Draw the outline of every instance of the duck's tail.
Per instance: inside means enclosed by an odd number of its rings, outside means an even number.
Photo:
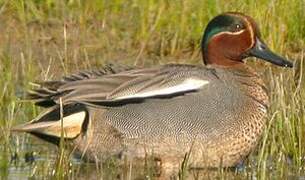
[[[25,124],[14,127],[10,130],[14,131],[25,132],[30,133],[49,142],[56,144],[59,144],[60,138],[63,137],[66,139],[73,139],[80,135],[81,133],[86,131],[88,126],[89,118],[89,114],[87,109],[84,105],[78,104],[70,104],[64,106],[62,113],[59,106],[52,107],[51,109],[43,113],[35,119]],[[62,118],[61,115],[62,114]]]

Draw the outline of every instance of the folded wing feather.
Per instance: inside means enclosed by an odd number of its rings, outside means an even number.
[[[193,91],[199,90],[200,88],[209,83],[209,81],[199,78],[196,73],[186,70],[184,73],[185,68],[179,68],[178,64],[171,69],[171,66],[164,66],[153,68],[149,68],[130,70],[120,72],[113,74],[105,74],[96,78],[90,78],[78,80],[74,80],[70,82],[66,82],[57,88],[56,93],[50,94],[55,90],[38,90],[38,92],[45,92],[39,97],[35,97],[39,100],[49,98],[57,104],[60,97],[65,104],[69,103],[76,102],[92,105],[96,105],[97,102],[100,105],[107,106],[107,104],[119,101],[126,101],[136,99],[141,99],[174,95],[178,95]]]

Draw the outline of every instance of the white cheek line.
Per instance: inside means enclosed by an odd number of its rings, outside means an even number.
[[[131,95],[124,96],[116,98],[114,99],[116,100],[120,100],[134,98],[142,98],[155,96],[162,95],[167,95],[176,93],[189,91],[196,90],[209,83],[209,81],[196,79],[187,79],[180,84],[170,87],[160,89],[147,92],[140,93]]]
[[[242,30],[235,32],[228,32],[230,31],[223,32],[216,34],[216,36],[214,37],[216,37],[223,34],[235,35],[239,35],[243,33],[246,29],[242,29]]]

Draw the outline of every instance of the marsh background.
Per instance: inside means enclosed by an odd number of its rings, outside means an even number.
[[[295,69],[286,69],[275,67],[262,61],[248,61],[263,77],[268,87],[271,101],[267,127],[258,147],[249,157],[243,166],[233,170],[221,169],[214,171],[212,176],[195,174],[183,170],[183,177],[199,179],[204,177],[233,178],[241,179],[250,178],[260,179],[297,178],[304,178],[305,172],[305,73],[304,68],[305,34],[305,0],[299,0],[184,0],[129,0],[93,0],[89,1],[73,0],[0,0],[0,160],[0,179],[47,179],[51,178],[60,179],[112,179],[118,177],[118,172],[124,172],[120,177],[126,179],[134,179],[134,173],[139,172],[138,168],[129,167],[124,171],[114,162],[99,168],[94,165],[82,162],[70,156],[69,152],[43,142],[26,134],[12,134],[9,129],[14,125],[28,121],[37,115],[42,110],[34,106],[33,103],[20,101],[26,89],[30,89],[30,82],[54,79],[84,69],[96,69],[107,62],[143,66],[147,66],[172,62],[197,64],[202,63],[199,45],[203,31],[209,20],[217,14],[227,11],[238,11],[243,12],[255,18],[261,29],[263,38],[274,51],[292,60],[295,64]],[[147,178],[153,178],[149,171],[145,170],[140,174]]]

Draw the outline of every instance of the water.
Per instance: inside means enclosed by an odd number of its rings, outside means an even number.
[[[24,134],[13,134],[9,146],[1,146],[0,148],[1,172],[0,170],[1,179],[23,180],[28,179],[49,179],[54,177],[58,158],[59,151],[57,147],[34,137]],[[304,172],[298,173],[290,169],[291,163],[291,159],[287,160],[287,166],[286,171],[276,171],[276,160],[272,159],[268,160],[265,172],[258,172],[256,169],[257,162],[255,157],[251,157],[248,161],[247,166],[241,164],[235,168],[227,169],[216,169],[212,170],[200,169],[194,169],[187,172],[187,179],[200,179],[204,178],[213,179],[215,178],[220,179],[259,179],[262,177],[269,179],[274,179],[283,178],[305,180]],[[148,172],[138,167],[136,165],[119,167],[112,163],[103,166],[102,168],[93,163],[86,163],[74,157],[71,157],[63,173],[66,174],[67,179],[110,179],[149,179],[148,176],[159,176],[149,172]]]

